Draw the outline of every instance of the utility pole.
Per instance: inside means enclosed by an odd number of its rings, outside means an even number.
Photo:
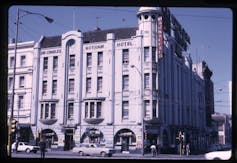
[[[39,13],[34,13],[29,11],[23,10],[18,8],[17,10],[16,23],[16,34],[15,38],[14,55],[14,61],[13,72],[13,76],[11,100],[11,112],[9,120],[8,137],[8,156],[12,157],[11,156],[12,140],[13,142],[12,138],[14,135],[14,133],[18,132],[17,129],[17,126],[15,126],[16,128],[14,128],[14,132],[12,132],[14,125],[15,122],[14,117],[14,104],[15,88],[15,84],[16,68],[16,64],[17,50],[18,36],[19,22],[20,18],[24,17],[24,16],[32,14],[37,15],[39,15],[43,17],[50,23],[54,22],[53,21],[53,19],[45,16],[43,14]],[[18,137],[17,133],[16,136],[16,142],[18,138]],[[20,12],[25,13],[22,15],[20,15]],[[16,125],[20,124],[19,123],[19,119],[18,119],[18,123]],[[19,108],[18,107],[18,112],[19,112]],[[19,118],[19,113],[18,114],[18,118]]]

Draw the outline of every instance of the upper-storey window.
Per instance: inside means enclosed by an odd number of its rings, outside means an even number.
[[[48,57],[44,57],[43,62],[43,71],[47,71],[48,67]]]
[[[56,94],[57,92],[57,80],[53,80],[52,85],[52,94]]]
[[[54,56],[53,59],[53,71],[57,71],[58,67],[58,56]]]
[[[21,56],[20,61],[20,66],[22,67],[26,65],[26,56]]]
[[[122,119],[128,119],[129,115],[129,102],[127,101],[123,101],[122,104]]]
[[[89,76],[86,80],[86,92],[91,92],[91,78]]]
[[[56,104],[55,103],[51,103],[51,116],[50,114],[51,119],[55,119],[56,117]]]
[[[98,66],[102,66],[103,64],[103,52],[98,52]]]
[[[13,77],[9,77],[8,84],[8,89],[12,89],[13,85]]]
[[[144,47],[144,61],[147,62],[149,61],[149,47]]]
[[[122,86],[123,90],[128,90],[129,88],[129,76],[127,75],[123,75],[123,77]]]
[[[14,67],[14,57],[10,57],[10,66],[11,68]]]
[[[25,84],[25,77],[24,76],[20,76],[19,81],[19,88],[24,88]]]
[[[71,54],[69,58],[69,62],[70,68],[74,68],[75,66],[75,55],[73,54]]]
[[[47,92],[47,81],[43,81],[42,92],[44,94],[48,93]]]
[[[18,108],[23,108],[24,97],[25,96],[22,95],[18,96]]]
[[[145,89],[149,89],[149,73],[145,73],[144,76],[144,87]]]
[[[156,62],[156,48],[154,47],[152,47],[152,62]]]
[[[87,67],[91,67],[92,65],[92,53],[87,53]]]
[[[129,62],[129,50],[127,49],[123,49],[122,54],[122,58],[123,64],[128,64]]]
[[[74,79],[69,79],[69,93],[74,93],[74,86],[75,84]]]
[[[102,80],[103,78],[102,77],[98,77],[97,84],[97,90],[98,92],[102,92]]]
[[[67,115],[68,119],[73,119],[73,116],[74,112],[73,114],[74,110],[74,103],[70,102],[69,104],[68,102],[68,114]]]

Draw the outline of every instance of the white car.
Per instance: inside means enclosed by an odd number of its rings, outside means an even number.
[[[229,149],[230,150],[220,151],[215,151],[209,152],[204,155],[205,159],[210,160],[229,160],[231,157],[231,150]]]
[[[105,147],[104,145],[98,144],[81,144],[77,146],[72,149],[72,153],[73,152],[79,153],[80,156],[89,155],[99,155],[103,157],[106,156],[112,156],[112,155],[114,152],[115,151],[111,148]]]
[[[40,149],[39,146],[36,146],[30,145],[26,142],[19,142],[18,145],[17,152],[24,152],[28,153],[33,152],[35,153]],[[15,151],[16,149],[16,143],[15,141],[12,145],[12,151]]]

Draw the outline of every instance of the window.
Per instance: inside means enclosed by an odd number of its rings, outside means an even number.
[[[149,118],[150,116],[149,105],[150,107],[150,101],[149,100],[145,100],[144,103],[144,108],[145,106],[144,110],[145,114],[144,114],[146,118]]]
[[[74,91],[74,79],[69,79],[69,93],[73,93]]]
[[[129,115],[129,108],[128,110],[129,106],[129,102],[127,101],[123,101],[122,104],[122,119],[128,119]]]
[[[20,95],[19,97],[18,95],[18,108],[23,108],[23,106],[24,96]]]
[[[152,47],[152,62],[156,62],[156,48],[154,47]]]
[[[154,73],[152,73],[152,89],[155,90],[156,90],[156,74]]]
[[[87,67],[91,67],[92,63],[92,54],[91,53],[87,53]]]
[[[129,62],[129,53],[128,49],[123,49],[122,54],[123,65],[124,64],[128,64]]]
[[[96,115],[94,115],[95,112],[94,108],[95,110],[94,106],[94,102],[91,102],[90,105],[90,118],[92,118]]]
[[[91,78],[87,78],[86,81],[86,92],[91,92]]]
[[[13,77],[9,77],[8,85],[8,89],[12,89],[13,85]]]
[[[102,92],[102,77],[98,77],[97,84],[97,90],[98,92]]]
[[[149,60],[149,47],[144,47],[144,62],[148,62]]]
[[[49,117],[49,104],[47,102],[45,105],[45,119],[48,119]]]
[[[129,76],[127,75],[123,75],[123,81],[122,85],[123,83],[122,88],[124,90],[128,90],[129,86]]]
[[[103,64],[103,52],[98,52],[98,66],[102,66]]]
[[[73,110],[74,104],[73,103],[69,103],[68,106],[68,119],[72,119],[73,117]]]
[[[56,112],[55,114],[56,104],[55,103],[51,103],[51,119],[55,119],[55,118]]]
[[[69,62],[70,68],[74,68],[75,66],[75,55],[73,54],[74,55],[70,55]]]
[[[13,68],[14,66],[14,57],[10,57],[10,67]]]
[[[48,67],[48,57],[44,57],[43,62],[43,71],[47,71]]]
[[[57,80],[53,80],[52,85],[52,94],[56,94],[57,92]]]
[[[58,65],[58,56],[54,56],[53,59],[53,71],[57,71]]]
[[[101,115],[102,107],[102,102],[97,102],[97,118],[101,117],[102,113]]]
[[[144,74],[144,87],[145,89],[149,89],[149,73],[145,73],[147,74]]]
[[[44,109],[44,104],[41,104],[41,110],[40,115],[40,119],[43,119]]]
[[[85,105],[85,118],[88,118],[88,102],[86,102]]]
[[[20,59],[20,64],[21,68],[23,66],[25,66],[26,58],[25,56],[21,56]]]
[[[47,81],[43,81],[42,93],[45,94],[47,93]]]
[[[152,111],[152,116],[155,117],[156,117],[156,102],[157,101],[153,100]]]
[[[19,81],[19,86],[20,88],[24,88],[24,83],[25,85],[24,78],[25,80],[24,76],[20,76]]]

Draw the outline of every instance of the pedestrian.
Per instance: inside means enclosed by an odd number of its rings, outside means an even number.
[[[19,142],[17,139],[16,141],[15,145],[16,143],[15,147],[15,151],[17,154],[18,150]]]
[[[186,155],[189,156],[190,152],[190,146],[189,142],[186,146]]]
[[[46,144],[47,143],[43,140],[41,140],[39,144],[40,145],[41,157],[41,158],[45,158]]]
[[[152,144],[150,148],[151,149],[152,157],[155,157],[157,153],[156,149],[156,145]]]

